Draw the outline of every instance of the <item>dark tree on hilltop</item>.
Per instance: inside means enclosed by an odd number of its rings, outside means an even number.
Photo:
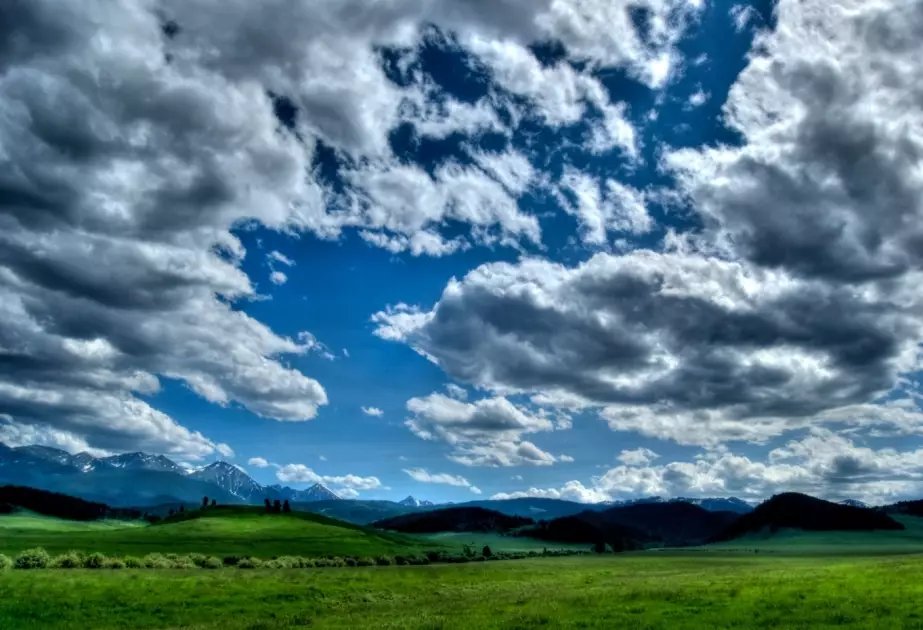
[[[273,512],[279,514],[277,513],[281,513],[282,509],[281,507],[281,503],[279,499],[275,499],[273,503]]]
[[[288,500],[286,499],[283,504],[282,507],[282,512],[285,513],[291,513],[291,508]]]
[[[171,517],[175,515],[176,511],[172,508],[170,509],[169,510],[169,516]]]
[[[185,504],[181,504],[179,508],[179,512],[183,514],[185,510],[184,505]]]
[[[202,505],[202,509],[207,509],[209,506],[209,496],[204,496],[203,499]]]
[[[264,499],[265,509],[267,513],[268,513],[272,511],[272,506],[271,502],[269,498]]]
[[[212,499],[211,502],[211,507],[213,508],[217,507],[217,501],[216,499]]]

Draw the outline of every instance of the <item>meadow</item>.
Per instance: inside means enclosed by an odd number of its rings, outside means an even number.
[[[219,628],[223,630],[302,627],[323,628],[489,628],[522,629],[541,627],[653,629],[691,628],[923,628],[923,520],[902,517],[906,531],[873,533],[785,532],[692,549],[457,564],[306,569],[125,569],[117,570],[61,569],[0,571],[0,628]],[[79,547],[111,554],[194,551],[222,555],[244,550],[258,556],[289,555],[360,554],[466,544],[523,545],[523,541],[500,536],[465,534],[420,537],[386,534],[309,515],[261,515],[257,509],[186,516],[176,522],[152,526],[110,522],[76,523],[23,514],[0,518],[0,551],[9,554],[39,544],[53,552]]]
[[[776,557],[771,554],[634,553],[633,554],[413,567],[382,567],[309,571],[276,570],[196,572],[188,571],[8,571],[0,577],[0,628],[208,628],[241,629],[303,627],[326,628],[515,628],[556,627],[585,628],[922,628],[923,564],[918,557],[869,557],[845,559]]]

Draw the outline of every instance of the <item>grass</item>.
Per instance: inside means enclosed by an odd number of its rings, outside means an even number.
[[[776,628],[923,629],[923,612],[917,604],[923,594],[923,520],[907,517],[904,532],[846,533],[784,533],[687,550],[660,550],[627,554],[425,566],[308,569],[196,570],[8,570],[0,573],[0,628],[176,628],[265,629],[298,627],[410,629],[567,627],[645,629]],[[500,551],[507,544],[531,544],[526,540],[478,534],[461,534],[419,538],[381,533],[307,514],[266,515],[257,509],[231,509],[184,515],[166,524],[146,527],[121,523],[69,523],[26,514],[0,518],[0,553],[40,545],[55,553],[74,547],[116,555],[142,555],[148,551],[254,555],[376,555],[418,547],[488,545]]]
[[[332,555],[368,556],[404,554],[435,548],[432,542],[406,536],[375,531],[309,513],[265,514],[262,508],[239,508],[235,507],[185,513],[164,524],[144,526],[133,523],[106,522],[82,523],[25,514],[0,516],[0,553],[12,556],[25,549],[41,546],[53,555],[72,550],[103,553],[109,556],[142,556],[152,552],[186,554],[254,556],[264,558],[286,555],[313,557]]]
[[[787,531],[783,530],[770,535],[755,535],[707,547],[706,550],[729,552],[739,551],[748,552],[755,550],[762,552],[788,555],[845,556],[923,554],[923,519],[905,516],[895,516],[906,528],[902,531],[849,532],[807,532],[796,530]]]
[[[562,549],[589,550],[593,546],[588,544],[573,544],[548,542],[530,538],[506,536],[496,534],[461,532],[448,532],[420,536],[420,538],[442,545],[455,548],[461,548],[466,545],[480,552],[484,546],[490,546],[493,552],[500,551],[514,552],[519,551],[527,551],[547,549]]]
[[[683,628],[923,628],[923,613],[917,604],[923,593],[923,565],[917,557],[797,558],[769,554],[681,553],[674,552],[446,565],[357,569],[195,572],[11,571],[0,577],[0,628],[220,628],[224,630],[297,627],[330,628],[529,628],[542,627],[663,629]]]

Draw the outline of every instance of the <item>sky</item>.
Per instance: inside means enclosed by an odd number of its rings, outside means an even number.
[[[325,484],[346,497],[448,501],[537,496],[592,502],[648,496],[764,498],[782,490],[877,503],[923,496],[923,458],[919,344],[923,336],[923,41],[923,0],[787,0],[738,3],[715,0],[263,0],[7,0],[0,4],[0,356],[0,441],[106,454],[141,450],[197,466],[221,459],[240,465],[260,483]]]

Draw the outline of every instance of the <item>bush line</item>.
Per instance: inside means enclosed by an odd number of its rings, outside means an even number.
[[[590,551],[574,550],[551,550],[520,552],[492,552],[488,546],[478,553],[467,548],[461,553],[454,554],[442,551],[432,551],[421,554],[367,557],[347,557],[331,556],[315,558],[306,558],[298,556],[283,556],[265,560],[254,557],[242,556],[217,557],[194,553],[186,555],[153,553],[142,557],[109,557],[99,552],[88,554],[72,551],[53,557],[43,548],[39,547],[23,551],[13,559],[0,553],[0,571],[11,568],[18,569],[218,569],[228,567],[235,567],[242,570],[251,569],[306,569],[310,568],[426,565],[436,563],[446,563],[450,564],[545,557],[588,555]]]

